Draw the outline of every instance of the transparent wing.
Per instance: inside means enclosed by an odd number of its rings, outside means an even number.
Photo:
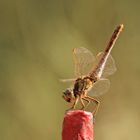
[[[74,84],[76,79],[72,78],[70,79],[59,79],[59,82],[62,82],[64,87],[67,88],[69,85],[70,89],[73,89]]]
[[[73,79],[60,79],[60,82],[65,82],[63,83],[68,82],[73,82],[77,79],[71,78]]]
[[[88,93],[88,95],[95,96],[99,96],[105,93],[109,90],[110,85],[110,81],[107,79],[101,79],[96,82]]]
[[[73,54],[75,69],[75,73],[76,77],[81,77],[79,76],[85,75],[90,71],[96,59],[91,52],[87,49],[83,47],[79,47],[81,48],[74,48],[73,50]]]
[[[116,71],[117,70],[114,59],[113,58],[110,54],[106,62],[103,72],[101,77],[104,78],[109,76],[110,75],[114,74]],[[103,52],[101,52],[97,54],[97,64],[98,62],[102,56],[103,54]]]

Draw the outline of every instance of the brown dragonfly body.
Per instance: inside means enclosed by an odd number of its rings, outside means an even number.
[[[98,109],[100,102],[96,99],[88,95],[88,92],[93,89],[93,96],[97,91],[100,92],[100,90],[104,93],[109,86],[109,80],[104,78],[104,71],[110,75],[114,73],[115,69],[112,65],[113,65],[114,62],[113,59],[110,54],[113,47],[119,35],[123,28],[123,26],[122,24],[118,26],[113,33],[111,38],[105,50],[97,55],[97,61],[92,68],[92,69],[86,76],[82,75],[82,71],[81,73],[80,72],[80,68],[78,67],[81,67],[81,69],[85,69],[81,66],[84,65],[85,65],[86,68],[85,62],[85,59],[81,57],[79,58],[80,55],[78,54],[84,54],[91,55],[91,54],[87,49],[83,48],[77,48],[73,49],[73,51],[76,69],[76,73],[79,73],[80,73],[74,82],[73,88],[66,89],[65,93],[64,91],[63,94],[63,98],[68,102],[73,102],[71,109],[74,109],[79,99],[82,105],[82,109],[83,109],[89,104],[91,100],[97,103],[96,109],[94,111],[94,115],[95,115]],[[85,105],[83,101],[84,100],[88,102],[88,103],[85,107]],[[101,90],[102,87],[105,87],[104,91]],[[110,63],[108,62],[109,60],[110,62]]]

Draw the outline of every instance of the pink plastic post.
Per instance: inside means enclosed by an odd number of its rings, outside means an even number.
[[[93,114],[89,112],[80,110],[73,110],[75,111],[70,111],[66,112],[65,116],[64,117],[63,125],[62,136],[62,140],[94,140],[93,125]]]

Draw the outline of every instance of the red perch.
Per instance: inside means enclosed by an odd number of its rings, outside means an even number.
[[[70,111],[66,112],[65,116],[64,117],[63,125],[62,136],[62,140],[94,140],[93,125],[93,114],[89,112],[80,110],[73,110],[75,111]]]

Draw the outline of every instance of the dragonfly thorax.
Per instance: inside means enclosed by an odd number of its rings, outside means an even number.
[[[75,97],[78,95],[83,95],[87,93],[87,92],[92,86],[94,82],[93,79],[92,79],[89,77],[85,77],[83,78],[78,78],[75,82],[74,86],[73,91]]]

